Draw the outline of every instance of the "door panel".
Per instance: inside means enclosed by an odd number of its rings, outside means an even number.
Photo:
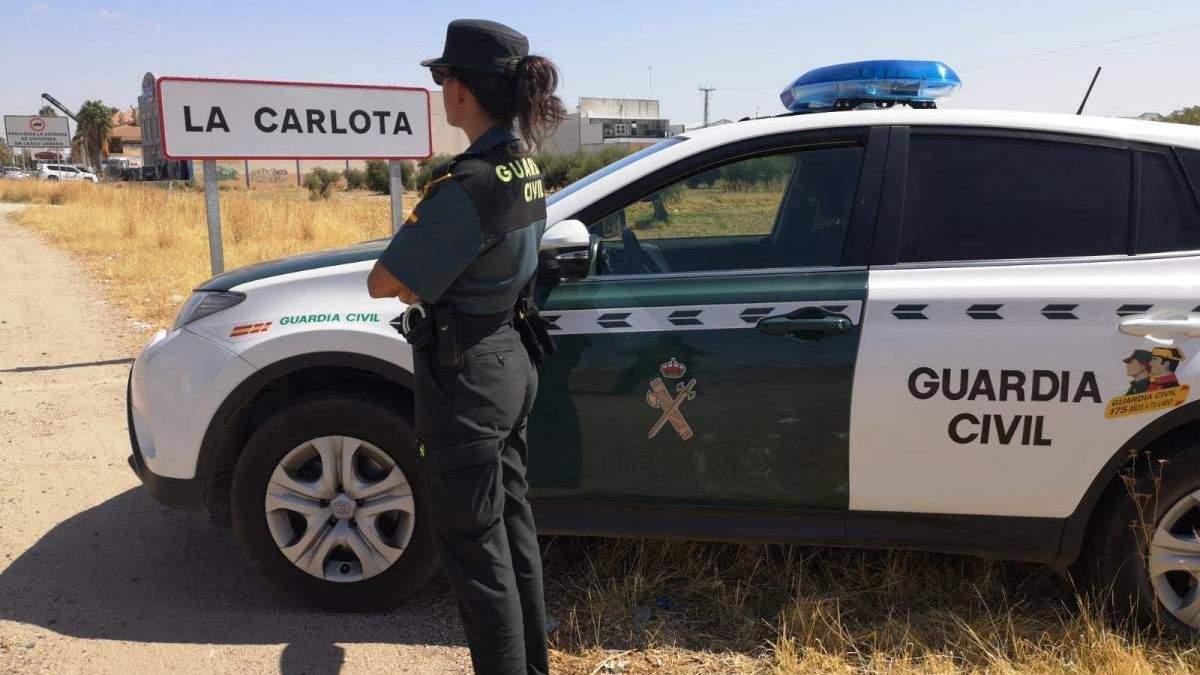
[[[845,509],[848,494],[846,453],[852,378],[859,337],[859,316],[867,284],[863,269],[666,278],[606,279],[557,286],[541,303],[543,315],[553,320],[559,352],[540,368],[541,392],[530,423],[531,485],[540,495],[562,494],[619,499],[661,499],[684,503],[733,503]],[[767,334],[754,327],[761,318],[784,315],[800,307],[825,307],[846,316],[852,324],[847,332],[813,340]],[[680,428],[660,403],[664,388],[672,401],[679,399]],[[668,364],[673,361],[687,370],[677,374]]]
[[[1187,318],[1198,302],[1200,259],[1192,257],[1119,261],[872,271],[855,385],[850,445],[851,510],[1061,517],[1069,516],[1100,469],[1134,433],[1177,405],[1192,399],[1200,374],[1196,357],[1200,339],[1162,333],[1152,340],[1122,333],[1121,322],[1138,317]],[[1182,358],[1176,374],[1181,387],[1138,395],[1133,373],[1142,367],[1124,362],[1139,350],[1179,348]]]
[[[888,132],[885,128],[836,130],[751,139],[689,157],[583,209],[579,217],[603,238],[599,276],[542,289],[538,304],[552,321],[559,352],[541,367],[539,395],[530,421],[531,487],[540,496],[569,496],[618,503],[656,501],[671,505],[774,506],[840,512],[848,505],[847,450],[851,388],[867,274],[864,265],[874,226]]]

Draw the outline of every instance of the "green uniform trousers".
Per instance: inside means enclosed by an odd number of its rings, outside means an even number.
[[[481,335],[460,335],[464,360],[460,369],[441,368],[435,347],[415,352],[416,430],[424,452],[421,475],[428,500],[427,510],[439,559],[457,595],[475,672],[511,675],[548,672],[542,568],[532,511],[528,502],[526,424],[537,390],[537,375],[516,331],[508,323]]]

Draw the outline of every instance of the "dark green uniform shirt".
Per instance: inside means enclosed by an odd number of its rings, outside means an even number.
[[[431,179],[424,196],[379,259],[382,265],[426,303],[447,303],[468,314],[492,314],[512,308],[520,291],[536,270],[538,248],[545,226],[546,212],[541,172],[532,160],[521,156],[519,140],[508,125],[497,125],[478,138],[471,146]]]

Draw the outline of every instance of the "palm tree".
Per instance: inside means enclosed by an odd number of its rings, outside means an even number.
[[[84,102],[77,114],[77,123],[79,135],[83,141],[86,154],[90,158],[93,168],[99,168],[107,143],[107,139],[113,128],[113,116],[117,110],[104,104],[99,100],[89,100]]]
[[[54,117],[58,116],[58,113],[54,107],[50,105],[44,105],[38,110],[38,115],[42,117]]]

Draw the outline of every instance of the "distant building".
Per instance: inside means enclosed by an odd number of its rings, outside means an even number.
[[[109,135],[107,151],[108,156],[132,159],[136,158],[140,166],[142,151],[142,134],[136,109],[132,107],[127,110],[119,111],[113,115],[113,128]]]
[[[1166,116],[1156,112],[1145,112],[1131,119],[1136,119],[1150,121],[1163,121],[1167,119]]]
[[[551,153],[572,153],[579,150],[595,150],[608,144],[651,145],[668,136],[669,120],[660,114],[660,105],[657,99],[585,98],[580,98],[578,107],[570,113],[552,136],[543,143],[542,152]]]
[[[191,161],[169,161],[162,155],[162,139],[159,124],[155,87],[156,81],[152,73],[148,72],[143,77],[141,85],[142,92],[138,99],[137,124],[141,133],[141,150],[143,173],[147,178],[162,179],[191,179],[193,174]]]
[[[465,133],[460,129],[449,125],[446,119],[444,104],[440,90],[430,91],[430,105],[432,148],[434,155],[456,155],[465,151],[469,145],[469,141]]]

